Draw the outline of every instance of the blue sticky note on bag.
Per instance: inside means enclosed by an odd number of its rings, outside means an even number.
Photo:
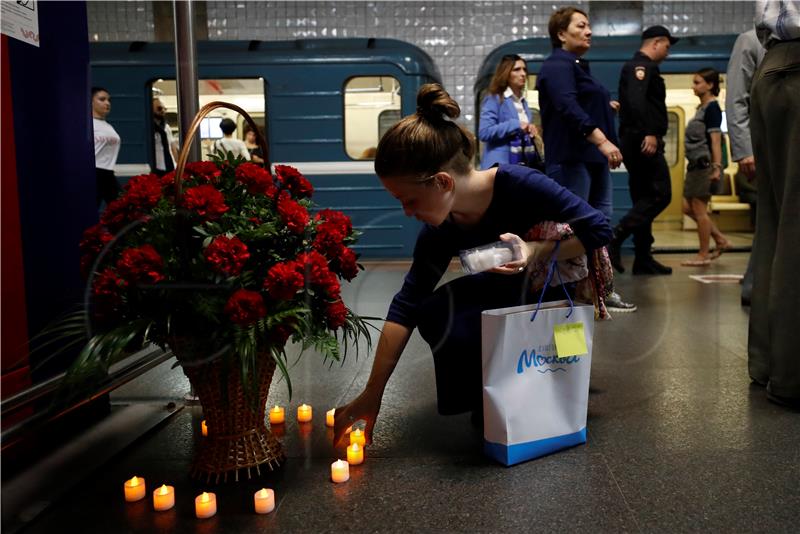
[[[554,336],[555,340],[557,357],[562,358],[586,354],[588,353],[584,330],[584,326],[582,322],[568,323],[555,325],[554,330]]]

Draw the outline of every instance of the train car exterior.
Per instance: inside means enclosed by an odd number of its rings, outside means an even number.
[[[243,80],[260,88],[253,109],[262,113],[271,162],[297,166],[312,182],[316,191],[314,199],[321,206],[345,211],[363,234],[357,246],[362,258],[410,258],[420,223],[404,216],[401,206],[382,187],[374,172],[369,146],[361,154],[365,139],[348,144],[348,137],[363,137],[364,131],[382,132],[392,123],[416,109],[415,96],[420,85],[441,79],[436,66],[425,52],[410,44],[390,39],[322,39],[276,42],[203,41],[197,43],[198,78],[222,94],[210,95],[210,99],[226,100],[224,86]],[[155,86],[175,77],[174,47],[168,43],[92,43],[91,48],[92,84],[108,88],[113,104],[109,120],[121,135],[122,147],[118,162],[123,169],[145,169],[153,146],[151,99]],[[387,113],[375,113],[367,126],[346,125],[348,112],[352,117],[367,116],[370,109]]]
[[[682,219],[680,206],[684,171],[683,132],[685,124],[698,102],[691,91],[691,74],[704,67],[712,67],[724,74],[736,35],[687,36],[671,48],[670,57],[659,66],[667,86],[667,103],[670,122],[670,128],[665,141],[665,155],[669,165],[672,178],[673,196],[671,204],[656,221],[656,227],[675,229],[681,227]],[[474,88],[477,117],[480,112],[480,104],[496,67],[502,57],[507,54],[517,54],[526,60],[529,73],[527,98],[532,109],[538,110],[538,94],[534,91],[535,78],[543,62],[550,55],[552,48],[548,38],[532,38],[512,42],[502,45],[491,52],[482,64]],[[639,48],[641,42],[638,36],[618,37],[593,37],[591,50],[584,56],[590,63],[592,74],[606,86],[613,98],[617,97],[620,71],[623,65]],[[631,202],[628,190],[628,175],[624,167],[612,172],[613,189],[614,223],[630,208]],[[719,96],[719,103],[724,107],[724,93]],[[534,115],[538,121],[538,111]]]

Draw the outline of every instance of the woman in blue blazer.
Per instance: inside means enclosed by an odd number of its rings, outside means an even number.
[[[532,137],[537,134],[536,126],[531,123],[531,114],[523,93],[527,79],[527,69],[525,61],[519,55],[505,55],[501,60],[490,83],[489,93],[482,102],[479,124],[479,139],[485,143],[485,149],[481,161],[481,169],[487,169],[493,165],[509,163],[510,141],[520,135],[528,134]]]

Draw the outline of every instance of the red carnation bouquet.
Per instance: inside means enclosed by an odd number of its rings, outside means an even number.
[[[351,247],[358,236],[347,216],[334,210],[314,210],[312,184],[295,168],[277,164],[274,176],[263,167],[231,157],[187,164],[179,185],[173,172],[160,178],[152,174],[131,178],[120,197],[109,204],[98,224],[86,230],[81,243],[81,267],[89,283],[92,338],[79,359],[81,365],[94,363],[105,367],[136,346],[153,342],[165,348],[180,337],[201,341],[205,354],[183,354],[172,347],[180,362],[222,355],[230,361],[239,361],[244,380],[256,357],[270,353],[287,380],[291,394],[285,346],[289,339],[337,361],[344,357],[339,348],[368,336],[367,323],[348,309],[341,299],[341,280],[351,281],[358,273],[357,255]]]

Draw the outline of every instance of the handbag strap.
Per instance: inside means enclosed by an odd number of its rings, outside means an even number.
[[[546,291],[550,286],[554,274],[557,272],[560,284],[565,294],[570,305],[570,310],[566,317],[568,318],[572,313],[574,309],[574,304],[566,288],[557,266],[557,255],[561,242],[557,241],[548,264],[548,268],[544,285],[541,291],[537,306],[532,315],[531,322],[534,321],[542,304],[544,295]]]

